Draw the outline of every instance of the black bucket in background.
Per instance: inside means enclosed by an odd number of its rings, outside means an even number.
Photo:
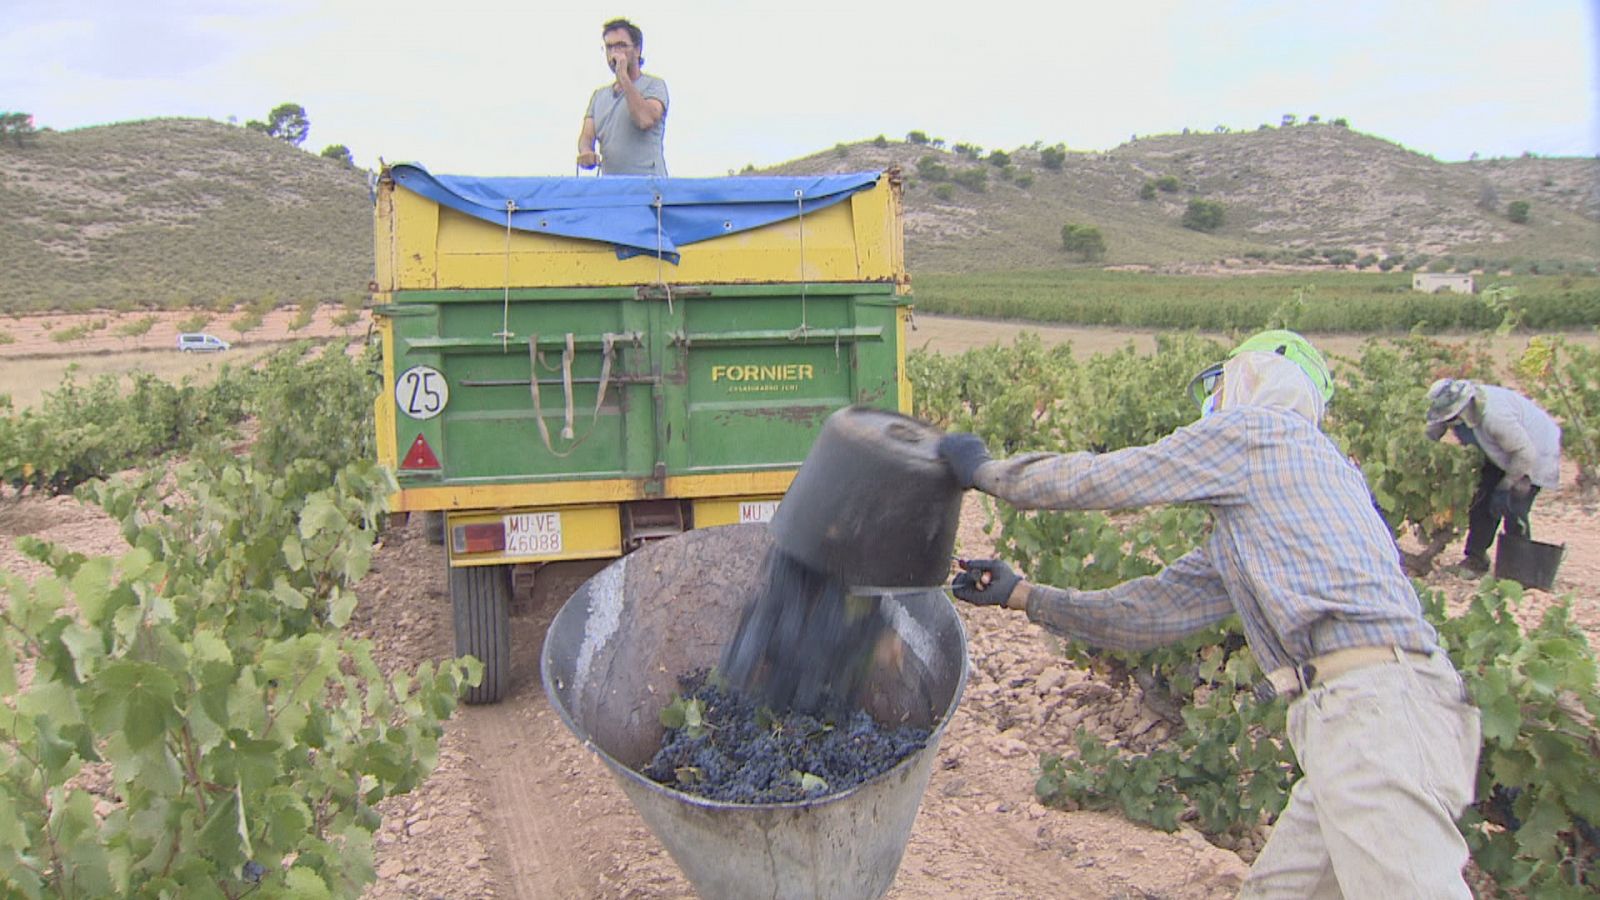
[[[1564,546],[1540,542],[1503,531],[1498,537],[1493,573],[1494,577],[1515,581],[1527,588],[1550,591],[1555,577],[1564,553]]]

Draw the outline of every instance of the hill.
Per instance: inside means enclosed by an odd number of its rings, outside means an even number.
[[[0,146],[0,271],[8,274],[0,288],[0,309],[172,307],[195,304],[218,305],[275,298],[284,302],[344,300],[363,295],[372,271],[371,209],[366,173],[250,130],[207,120],[164,119],[41,133],[26,146]]]
[[[1592,267],[1600,257],[1600,160],[1527,158],[1445,163],[1344,127],[1321,124],[1248,132],[1168,135],[1137,139],[1107,152],[1065,152],[1058,169],[1044,167],[1039,147],[1009,151],[1009,171],[982,160],[925,145],[866,142],[792,161],[770,171],[784,173],[847,171],[900,165],[907,174],[907,256],[913,271],[977,271],[1054,268],[1073,261],[1061,248],[1061,227],[1069,222],[1099,227],[1107,244],[1104,265],[1209,266],[1228,258],[1291,262],[1322,250],[1348,250],[1356,256],[1456,256],[1504,266],[1555,261]],[[1180,222],[1190,199],[1214,200],[1223,206],[1226,223],[1212,235],[1183,228]],[[1530,204],[1527,224],[1510,222],[1506,206],[1517,199]],[[1140,199],[1141,188],[1164,179],[1171,190],[1154,190],[1154,199]],[[965,174],[982,179],[980,191],[954,182]],[[950,179],[932,180],[924,174],[943,166]]]
[[[1344,127],[1319,124],[1238,133],[1169,135],[1134,140],[1110,151],[1049,153],[1039,146],[1009,151],[1009,165],[925,145],[883,140],[844,145],[762,171],[776,175],[900,167],[905,175],[908,261],[916,273],[1058,268],[1076,262],[1060,248],[1064,223],[1094,225],[1106,238],[1105,264],[1180,269],[1224,262],[1314,262],[1330,251],[1409,261],[1452,253],[1462,265],[1593,267],[1600,255],[1600,160],[1528,158],[1444,163]],[[207,120],[164,119],[41,133],[26,146],[0,146],[0,304],[8,312],[54,308],[219,305],[240,301],[353,301],[362,295],[372,268],[368,174],[249,130]],[[1225,223],[1210,235],[1181,227],[1182,214],[1191,199],[1216,200],[1224,209]],[[1527,224],[1510,222],[1506,205],[1519,199],[1530,204]],[[1140,199],[1147,182],[1169,188]]]

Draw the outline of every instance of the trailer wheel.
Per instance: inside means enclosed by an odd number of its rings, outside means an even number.
[[[457,655],[471,655],[482,661],[484,668],[482,681],[478,687],[468,689],[464,698],[468,704],[496,703],[502,699],[509,685],[511,664],[509,606],[510,594],[509,566],[494,565],[450,569],[449,579],[454,621],[455,649]]]

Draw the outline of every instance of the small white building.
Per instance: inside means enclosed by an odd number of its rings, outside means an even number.
[[[1419,273],[1413,275],[1412,290],[1431,294],[1443,291],[1467,294],[1475,293],[1474,280],[1472,274],[1438,273]]]

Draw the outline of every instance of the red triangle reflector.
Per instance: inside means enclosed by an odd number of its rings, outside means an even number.
[[[398,468],[405,469],[441,469],[438,459],[423,435],[419,433],[413,442],[408,452]]]

